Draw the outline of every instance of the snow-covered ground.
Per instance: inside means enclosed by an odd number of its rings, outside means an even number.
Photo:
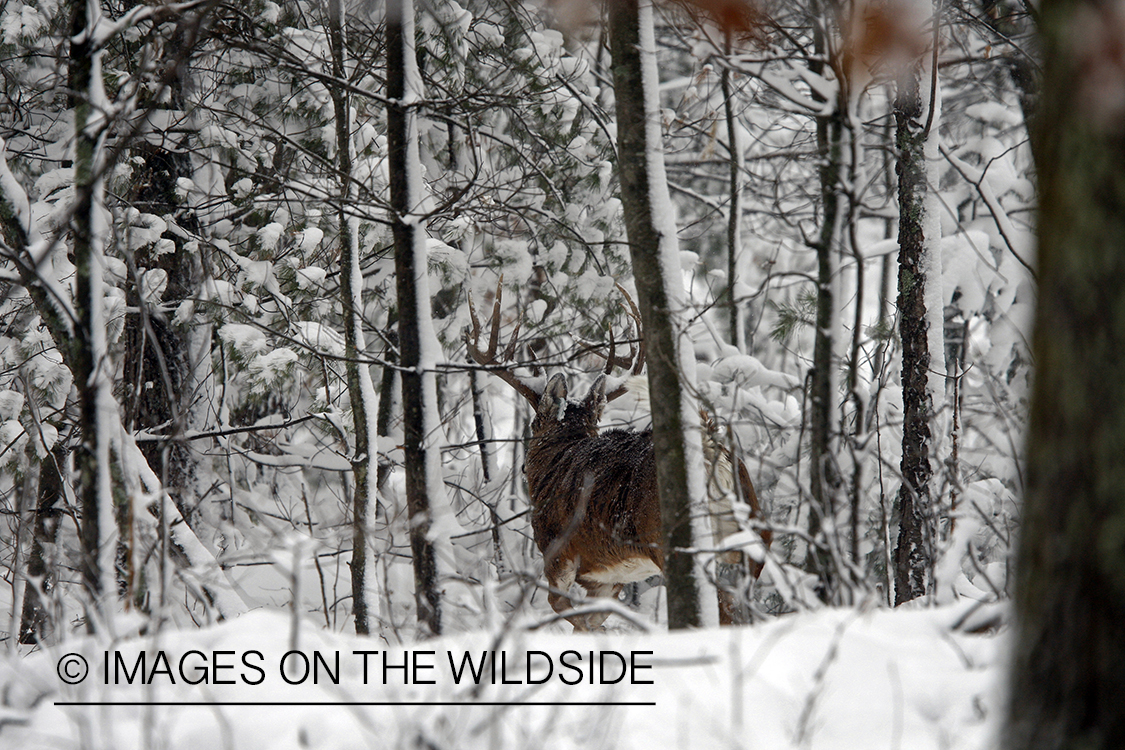
[[[783,617],[752,627],[677,633],[579,635],[539,632],[461,634],[402,646],[322,630],[305,623],[294,633],[290,617],[280,611],[258,611],[204,630],[166,631],[157,636],[118,642],[73,638],[46,651],[0,659],[0,748],[105,748],[262,749],[311,748],[733,748],[877,750],[990,749],[1001,717],[1006,635],[971,635],[976,623],[1003,612],[970,609],[963,604],[933,610],[836,609]],[[68,686],[82,673],[77,654],[90,666],[85,680]],[[134,705],[62,705],[69,702],[114,702]],[[483,663],[483,652],[496,652],[495,663]]]

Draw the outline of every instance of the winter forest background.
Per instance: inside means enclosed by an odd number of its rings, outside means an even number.
[[[641,429],[684,400],[664,392],[638,404],[641,315],[621,191],[618,126],[623,100],[603,5],[579,0],[350,3],[339,0],[189,1],[171,5],[39,0],[0,5],[0,359],[0,605],[9,647],[3,721],[48,746],[180,746],[148,713],[68,714],[73,728],[47,741],[39,698],[59,699],[55,660],[66,651],[263,639],[405,647],[437,634],[498,647],[542,627],[544,641],[565,649],[571,626],[553,618],[530,525],[524,453],[534,411],[466,347],[466,329],[487,340],[497,299],[501,363],[537,389],[561,370],[579,397],[602,370],[632,393],[610,404],[601,425]],[[841,664],[840,686],[863,679],[840,654],[847,624],[866,617],[871,649],[956,649],[961,679],[948,678],[929,725],[899,675],[882,702],[902,700],[887,747],[983,747],[1002,714],[997,630],[1007,631],[1034,358],[1036,164],[1028,136],[1043,78],[1035,6],[1017,0],[739,2],[658,3],[650,14],[660,91],[640,92],[663,136],[642,161],[662,161],[669,199],[653,197],[655,225],[674,220],[678,245],[658,263],[683,296],[672,317],[686,355],[681,390],[708,412],[712,433],[745,462],[766,512],[726,542],[764,563],[763,575],[741,588],[746,634],[669,641],[665,589],[651,581],[629,587],[608,626],[617,644],[695,654],[713,639],[745,644],[803,628],[815,633],[793,647],[790,703],[773,707],[781,744],[875,747],[832,722],[865,703],[818,704],[831,664]],[[313,739],[281,712],[265,740],[227,724],[227,746],[473,745],[517,741],[496,729],[462,738],[455,715],[370,718],[342,740]],[[732,746],[756,747],[750,708],[725,724]],[[687,692],[734,689],[697,673],[663,698],[672,705]],[[571,731],[595,713],[512,732]],[[696,572],[715,584],[714,548],[706,542]],[[739,687],[758,701],[776,687],[768,678]],[[396,136],[418,149],[395,161]],[[923,658],[918,678],[939,669]]]

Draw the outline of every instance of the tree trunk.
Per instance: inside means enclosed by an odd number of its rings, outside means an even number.
[[[676,317],[680,308],[674,285],[681,284],[675,230],[670,216],[653,216],[668,203],[663,164],[657,93],[652,8],[648,0],[621,0],[609,4],[609,31],[617,115],[618,163],[623,208],[646,345],[650,394],[667,394],[664,408],[653,402],[653,440],[657,456],[657,479],[664,534],[664,577],[667,590],[669,628],[699,627],[703,620],[699,577],[692,552],[696,536],[691,517],[693,483],[690,474],[687,430],[699,427],[685,421],[695,412],[686,404],[691,375],[683,370],[691,352],[682,353]]]
[[[1012,661],[1008,728],[1002,735],[1009,750],[1114,750],[1125,747],[1125,456],[1125,397],[1125,180],[1125,110],[1121,106],[1122,79],[1115,72],[1122,17],[1115,6],[1089,0],[1044,0],[1040,6],[1045,61],[1041,105],[1032,140],[1040,178],[1039,245],[1039,289],[1033,345],[1036,366],[1031,409],[1024,516],[1017,556],[1016,611],[1018,626]]]
[[[109,464],[108,425],[102,425],[112,397],[104,315],[102,236],[98,223],[103,186],[98,161],[102,128],[90,126],[102,93],[100,54],[94,47],[91,32],[100,17],[100,5],[94,0],[75,0],[71,31],[69,86],[72,98],[76,139],[74,165],[75,197],[76,201],[70,227],[74,259],[75,309],[77,325],[73,362],[74,383],[78,393],[80,442],[75,451],[77,478],[76,493],[81,521],[81,574],[91,605],[87,627],[93,631],[101,597],[113,589],[114,550],[107,543],[115,518]],[[120,541],[127,543],[130,536],[128,529],[121,529]]]
[[[357,634],[365,635],[370,632],[368,603],[366,598],[368,512],[377,473],[374,469],[374,452],[371,448],[372,427],[368,418],[374,419],[377,408],[374,388],[367,365],[360,363],[357,358],[366,353],[362,322],[363,304],[362,299],[363,283],[359,245],[347,207],[351,202],[352,164],[350,133],[350,100],[346,91],[334,86],[331,93],[336,126],[337,164],[340,195],[337,211],[340,251],[340,289],[345,341],[346,374],[355,438],[351,461],[354,483],[352,509],[352,555],[350,563],[354,625]],[[344,10],[342,0],[329,0],[329,31],[332,50],[332,75],[344,81],[347,75],[345,64]]]
[[[927,306],[927,285],[941,280],[928,278],[926,219],[927,172],[925,151],[927,106],[921,96],[920,79],[925,68],[919,63],[902,74],[894,103],[899,207],[899,236],[898,315],[902,352],[902,378],[904,418],[901,469],[903,481],[898,494],[900,525],[895,554],[895,605],[923,596],[927,593],[934,545],[931,487],[932,468],[930,461],[933,407],[929,383],[931,360]],[[934,335],[942,336],[940,327]]]
[[[154,430],[167,439],[141,442],[140,450],[186,522],[197,532],[202,521],[194,484],[197,455],[183,438],[189,430],[204,426],[193,422],[193,399],[199,398],[195,385],[199,363],[193,360],[191,347],[196,321],[176,325],[158,310],[200,297],[202,265],[199,255],[186,249],[185,233],[198,233],[199,227],[193,210],[177,196],[177,179],[192,176],[191,154],[187,148],[168,148],[140,141],[131,148],[135,189],[130,198],[131,205],[141,211],[159,216],[181,231],[169,229],[161,237],[174,243],[175,251],[155,254],[150,246],[127,254],[133,283],[126,287],[127,305],[138,312],[126,316],[123,347],[121,412],[125,428],[130,432]],[[183,111],[186,85],[181,65],[167,79],[169,101],[153,108]],[[160,299],[146,300],[142,296],[144,274],[158,270],[167,273],[167,283]],[[196,38],[179,31],[174,40],[181,46],[177,54],[186,57]]]
[[[40,463],[38,491],[33,523],[31,546],[26,569],[27,584],[24,590],[18,641],[25,644],[44,643],[51,639],[54,633],[54,626],[51,610],[48,605],[57,582],[55,574],[48,564],[45,553],[55,544],[58,521],[63,511],[58,505],[63,498],[62,474],[65,470],[68,451],[65,446],[57,444]]]
[[[413,0],[389,0],[387,8],[388,147],[395,262],[403,402],[405,478],[416,591],[415,596],[419,623],[432,635],[440,634],[442,628],[437,563],[434,545],[430,537],[435,504],[445,491],[440,484],[440,458],[433,443],[439,426],[433,418],[437,411],[435,373],[425,367],[432,354],[425,348],[436,345],[424,334],[433,332],[427,278],[425,238],[417,215],[411,215],[421,200],[416,104],[421,100],[420,81],[415,58]]]
[[[386,342],[383,352],[384,365],[381,374],[376,422],[376,432],[377,438],[387,437],[391,436],[391,424],[394,406],[395,382],[398,349],[397,322],[397,312],[392,308],[388,313],[388,329],[384,335]],[[389,458],[384,454],[377,454],[376,473],[376,516],[383,514],[379,495],[382,491],[393,467]]]
[[[742,252],[741,234],[743,177],[743,148],[739,136],[740,128],[734,108],[735,99],[731,84],[731,71],[729,66],[723,65],[720,80],[727,131],[729,158],[729,188],[730,194],[727,221],[727,242],[728,248],[727,277],[729,303],[728,320],[730,343],[742,352],[747,345],[743,316],[738,305],[736,288],[739,282],[739,257]],[[731,30],[727,28],[724,32],[724,54],[729,57],[731,53]]]
[[[828,114],[818,116],[816,126],[822,211],[820,232],[814,244],[817,255],[817,293],[813,361],[809,379],[810,485],[813,506],[809,515],[809,537],[811,545],[807,553],[806,567],[819,577],[818,592],[824,601],[834,600],[838,587],[838,573],[829,550],[836,540],[824,539],[823,528],[834,528],[840,478],[837,470],[832,425],[834,382],[834,331],[835,298],[833,287],[836,272],[835,247],[840,219],[840,187],[843,151],[845,104],[842,91]],[[815,27],[815,45],[822,56],[829,53],[823,25],[825,12]],[[813,65],[813,71],[823,76],[825,65]]]

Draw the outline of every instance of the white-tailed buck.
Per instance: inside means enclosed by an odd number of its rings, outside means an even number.
[[[563,615],[574,607],[568,592],[576,582],[592,597],[616,597],[625,585],[663,572],[664,558],[662,527],[656,480],[656,465],[651,431],[614,430],[599,431],[598,424],[607,402],[627,392],[624,385],[606,394],[606,374],[600,374],[582,401],[569,401],[565,375],[552,375],[541,393],[516,375],[509,364],[515,348],[518,325],[504,354],[498,357],[501,293],[498,284],[487,348],[478,347],[481,327],[470,302],[472,327],[464,333],[470,357],[514,387],[535,409],[526,463],[534,539],[544,558],[549,603],[556,612]],[[708,465],[710,508],[716,545],[739,529],[731,503],[732,497],[749,505],[751,517],[761,518],[761,508],[746,467],[708,430],[704,436],[705,461]],[[720,585],[720,621],[727,625],[736,621],[736,593]],[[639,372],[643,352],[630,347],[629,356],[616,357],[612,337],[606,368],[632,363]],[[578,631],[600,628],[608,613],[566,616]],[[717,556],[721,564],[741,566],[756,578],[762,567],[753,561],[746,568],[741,552],[726,552]],[[759,532],[767,547],[772,539],[768,529]],[[638,326],[640,316],[626,295]]]

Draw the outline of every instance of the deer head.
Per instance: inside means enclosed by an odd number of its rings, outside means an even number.
[[[577,404],[567,401],[568,390],[567,379],[562,373],[557,373],[550,378],[539,400],[532,426],[533,435],[538,436],[553,432],[570,433],[581,433],[581,437],[595,437],[598,433],[598,424],[607,403],[605,390],[606,378],[604,374],[599,375],[583,400]]]

